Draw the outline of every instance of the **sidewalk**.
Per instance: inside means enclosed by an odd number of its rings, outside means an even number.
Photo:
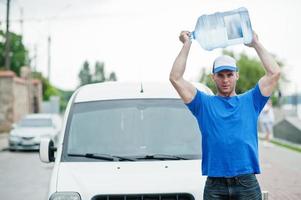
[[[8,148],[8,133],[0,133],[0,151],[4,149]]]
[[[265,190],[269,192],[269,200],[301,200],[301,153],[272,144],[271,147],[263,147],[263,141],[259,141],[259,152],[261,167],[261,174],[257,176],[263,191]]]

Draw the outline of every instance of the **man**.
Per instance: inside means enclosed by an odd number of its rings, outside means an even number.
[[[236,83],[239,77],[238,68],[234,59],[228,56],[222,56],[215,59],[212,71],[212,77],[217,88],[217,94],[212,96],[206,94],[198,90],[189,82],[184,79],[183,76],[186,66],[187,59],[191,45],[190,32],[186,31],[182,31],[179,38],[183,46],[173,65],[170,75],[170,81],[184,102],[196,118],[202,134],[202,174],[208,176],[204,191],[204,200],[211,199],[217,200],[220,199],[261,199],[261,190],[255,175],[260,173],[258,157],[257,121],[260,113],[276,85],[280,77],[280,68],[273,58],[262,45],[259,41],[256,32],[253,33],[253,39],[251,43],[246,46],[254,48],[262,62],[266,73],[259,81],[256,86],[243,94],[237,95],[235,91]]]
[[[271,147],[270,139],[273,135],[274,116],[274,113],[271,99],[269,99],[267,103],[264,107],[259,117],[260,126],[261,130],[264,134],[265,139],[263,145],[266,147]]]

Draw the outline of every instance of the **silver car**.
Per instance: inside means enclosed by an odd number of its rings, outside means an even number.
[[[14,124],[12,129],[9,135],[9,150],[38,150],[39,148],[41,138],[46,137],[53,140],[53,141],[57,141],[58,135],[61,129],[62,120],[60,116],[56,114],[29,114],[22,119],[16,124]]]

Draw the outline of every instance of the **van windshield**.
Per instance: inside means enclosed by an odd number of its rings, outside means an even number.
[[[180,99],[138,99],[133,100],[113,100],[79,103],[75,103],[69,116],[65,137],[63,158],[70,161],[88,159],[84,157],[74,157],[68,155],[102,154],[118,156],[137,157],[158,154],[184,157],[188,159],[199,159],[201,154],[200,135],[199,129],[196,120]]]

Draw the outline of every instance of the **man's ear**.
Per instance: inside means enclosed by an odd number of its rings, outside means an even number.
[[[240,79],[239,78],[239,74],[240,73],[236,72],[236,80]]]
[[[210,74],[210,76],[212,80],[213,82],[214,80],[214,74]]]

